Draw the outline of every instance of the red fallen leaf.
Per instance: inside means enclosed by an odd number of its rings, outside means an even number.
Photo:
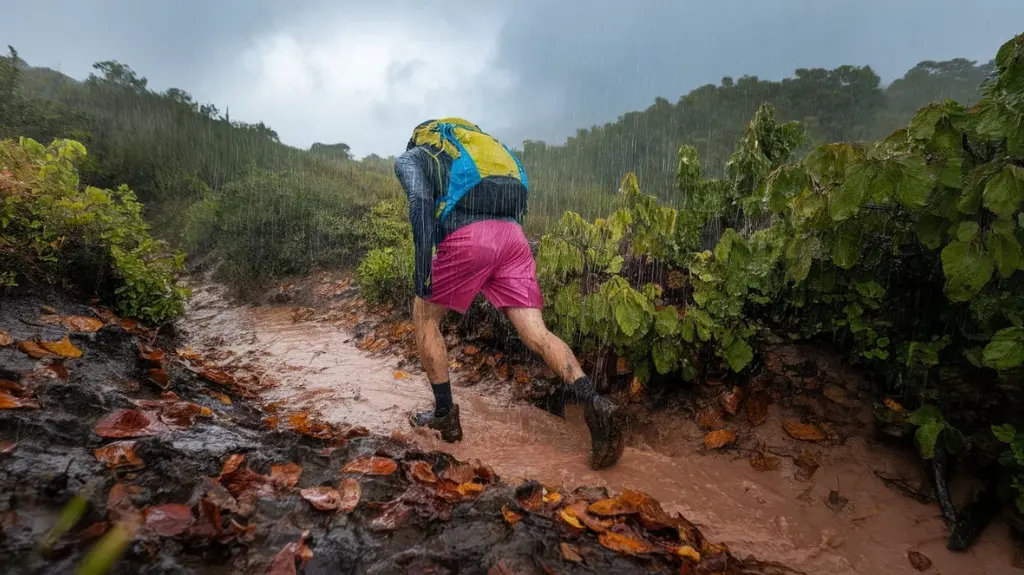
[[[40,406],[36,401],[29,399],[18,398],[4,392],[0,392],[0,409],[31,408],[39,408]]]
[[[70,316],[62,318],[60,323],[73,332],[83,332],[88,333],[95,332],[102,328],[104,324],[101,320],[85,316]]]
[[[743,391],[740,387],[734,386],[732,390],[723,393],[720,397],[720,402],[722,406],[730,415],[734,415],[738,412],[739,406],[743,399]]]
[[[198,374],[204,379],[213,383],[221,385],[230,385],[234,383],[234,379],[229,375],[221,371],[209,369],[204,369]]]
[[[203,497],[200,501],[200,522],[209,524],[212,528],[215,534],[219,534],[223,531],[222,522],[222,518],[220,512],[220,507],[210,499]]]
[[[296,575],[296,560],[303,564],[312,558],[312,552],[304,542],[309,532],[304,532],[300,537],[299,541],[286,544],[277,554],[272,561],[265,575]]]
[[[204,408],[196,404],[189,402],[178,402],[163,407],[160,412],[160,420],[170,426],[181,428],[189,428],[194,422],[195,416],[202,414]]]
[[[543,487],[537,481],[529,481],[516,488],[516,499],[520,506],[529,511],[535,512],[539,510],[543,504]]]
[[[94,450],[95,457],[102,462],[109,468],[114,469],[127,466],[132,467],[141,467],[145,464],[135,453],[136,442],[132,440],[126,441],[117,441],[100,448]]]
[[[171,537],[185,532],[192,523],[191,509],[187,506],[179,504],[163,504],[147,508],[144,512],[145,526],[156,534],[166,537]]]
[[[247,516],[251,513],[256,500],[265,497],[270,497],[274,495],[274,490],[269,477],[257,473],[248,468],[242,468],[221,478],[221,482],[231,495],[235,497],[238,504],[238,515]]]
[[[784,428],[789,435],[796,439],[806,441],[821,441],[826,438],[825,433],[818,425],[805,423],[795,420],[788,420],[783,423]]]
[[[97,435],[107,438],[124,438],[150,436],[159,434],[169,430],[165,425],[152,416],[151,412],[144,412],[132,409],[122,409],[110,413],[96,424],[94,430]]]
[[[220,477],[233,473],[238,469],[245,458],[245,455],[241,454],[232,454],[225,462],[220,473]]]
[[[357,479],[351,478],[344,478],[339,485],[340,503],[338,508],[338,512],[343,514],[352,512],[357,507],[361,497],[361,486]]]
[[[477,477],[475,466],[458,462],[451,462],[442,472],[441,477],[459,484],[471,482]]]
[[[719,449],[728,445],[734,442],[737,436],[731,431],[721,429],[707,433],[704,438],[704,443],[707,449]]]
[[[165,352],[161,349],[149,346],[143,344],[139,344],[139,354],[142,359],[154,363],[159,364],[165,360]]]
[[[143,521],[143,515],[141,511],[136,508],[131,498],[134,495],[138,494],[141,490],[138,486],[115,483],[108,492],[107,507],[108,516],[111,521],[126,523],[130,525],[140,525]]]
[[[753,394],[748,401],[746,407],[746,412],[749,423],[755,427],[762,424],[767,420],[769,407],[769,403],[770,399],[767,393],[763,391],[758,391]]]
[[[326,486],[319,486],[301,489],[299,494],[315,508],[322,511],[336,510],[342,504],[341,496],[337,490],[332,487]]]
[[[355,459],[346,464],[342,470],[343,473],[361,473],[371,475],[390,475],[397,470],[397,463],[392,459],[385,457],[372,456]]]
[[[284,488],[290,488],[296,485],[302,473],[302,467],[292,462],[282,465],[272,465],[271,468],[270,478],[271,482]]]
[[[0,440],[0,455],[7,455],[13,452],[18,443],[7,440]]]
[[[169,377],[165,368],[161,367],[157,368],[151,368],[147,370],[147,378],[162,389],[166,389],[169,385]]]
[[[717,406],[711,405],[697,413],[697,423],[700,428],[706,431],[717,429],[721,429],[725,423],[720,410]]]
[[[436,484],[439,480],[428,462],[420,460],[405,464],[408,475],[415,480],[423,483]]]
[[[615,521],[611,519],[601,519],[596,516],[590,514],[587,510],[589,505],[586,500],[577,500],[570,506],[573,515],[576,519],[590,530],[598,533],[606,531],[614,525]]]

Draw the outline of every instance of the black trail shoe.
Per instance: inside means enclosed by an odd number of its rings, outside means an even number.
[[[554,391],[545,398],[543,404],[543,408],[550,413],[556,416],[565,419],[565,406],[567,402],[567,393],[564,389],[560,388]]]
[[[584,417],[590,431],[592,440],[591,468],[596,470],[612,466],[617,462],[623,453],[624,447],[625,412],[618,406],[607,398],[597,395],[593,400],[586,402],[584,406]]]
[[[442,417],[437,417],[433,410],[416,413],[411,416],[409,420],[411,425],[415,427],[425,427],[439,431],[443,440],[449,442],[461,441],[462,437],[462,432],[459,414],[459,407],[456,403],[446,416]]]

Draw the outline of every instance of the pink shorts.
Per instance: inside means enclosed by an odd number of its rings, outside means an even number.
[[[432,291],[430,302],[463,314],[468,310],[477,294],[482,291],[487,300],[496,308],[519,307],[539,309],[543,307],[543,299],[536,276],[535,262],[528,242],[520,226],[515,222],[496,220],[484,220],[461,227],[446,237],[438,246],[433,260],[431,277]]]

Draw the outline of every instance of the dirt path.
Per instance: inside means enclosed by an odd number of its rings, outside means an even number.
[[[594,473],[587,465],[588,434],[579,410],[569,407],[566,420],[511,400],[507,387],[483,384],[454,390],[461,407],[465,441],[452,446],[424,433],[413,433],[406,420],[409,410],[430,405],[430,394],[420,373],[396,380],[397,358],[374,358],[355,348],[349,332],[324,322],[295,320],[293,307],[233,307],[226,304],[217,287],[198,287],[184,323],[195,346],[227,349],[229,363],[251,366],[278,383],[263,398],[290,410],[309,410],[334,423],[365,426],[372,431],[402,434],[427,449],[448,451],[459,458],[485,461],[507,480],[534,478],[549,486],[604,485],[614,493],[626,489],[642,490],[658,499],[667,511],[683,513],[713,538],[729,545],[739,555],[755,554],[761,560],[778,561],[808,573],[859,574],[914,573],[906,554],[914,549],[934,562],[930,572],[967,575],[1011,571],[1012,548],[1004,522],[992,523],[968,553],[955,554],[944,549],[946,533],[937,506],[920,504],[885,487],[874,471],[910,477],[920,475],[909,460],[858,436],[850,438],[841,446],[821,447],[797,442],[775,431],[757,431],[766,452],[798,454],[805,449],[820,466],[810,480],[803,480],[789,458],[781,458],[778,469],[758,472],[748,462],[749,453],[702,454],[699,429],[675,415],[653,416],[631,430],[630,442],[620,463],[612,469]],[[781,409],[773,405],[764,430],[781,429]]]

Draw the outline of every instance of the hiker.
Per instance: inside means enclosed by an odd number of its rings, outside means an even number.
[[[527,206],[528,178],[517,157],[506,147],[475,125],[457,117],[425,121],[415,128],[404,153],[396,160],[395,172],[408,197],[415,252],[413,316],[418,353],[435,397],[434,409],[411,415],[410,424],[437,430],[446,442],[462,440],[459,406],[453,402],[448,367],[447,351],[440,327],[448,309],[464,315],[480,291],[494,307],[502,309],[528,348],[542,357],[546,363],[566,384],[558,393],[560,406],[568,401],[582,404],[592,440],[591,467],[598,470],[616,464],[624,448],[624,410],[597,392],[568,345],[548,330],[542,318],[543,298],[537,281],[533,254],[521,226]]]

